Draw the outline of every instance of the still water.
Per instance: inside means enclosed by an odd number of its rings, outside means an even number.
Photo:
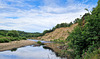
[[[43,48],[42,44],[41,46],[37,46],[31,45],[32,46],[27,46],[15,49],[4,51],[0,52],[0,59],[65,59],[67,58],[62,58],[57,56],[56,53],[49,49],[47,49]]]

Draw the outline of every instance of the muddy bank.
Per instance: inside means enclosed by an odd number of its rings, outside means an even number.
[[[38,44],[36,42],[27,40],[22,40],[20,41],[14,41],[7,43],[0,43],[0,51],[11,50],[9,49],[18,48],[24,46],[35,44]]]
[[[64,51],[68,50],[66,48],[68,47],[61,45],[63,44],[55,43],[43,43],[45,44],[44,48],[47,49],[49,49],[56,53],[57,56],[64,57],[68,57],[66,58],[70,59],[69,55]]]

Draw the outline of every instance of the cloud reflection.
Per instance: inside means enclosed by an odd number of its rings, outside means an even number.
[[[43,47],[42,46],[38,47],[26,46],[27,47],[18,48],[17,51],[13,52],[9,51],[0,52],[0,59],[50,59],[48,58],[53,59],[62,59],[60,57],[56,57],[55,53],[47,49],[43,49]]]

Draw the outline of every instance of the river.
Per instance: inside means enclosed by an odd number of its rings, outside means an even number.
[[[56,53],[49,49],[47,49],[43,48],[43,45],[39,46],[32,45],[28,46],[17,48],[10,50],[0,52],[0,59],[68,59],[66,58],[62,58],[56,55]],[[45,43],[47,41],[40,41]],[[31,40],[34,41],[38,41],[36,40]]]

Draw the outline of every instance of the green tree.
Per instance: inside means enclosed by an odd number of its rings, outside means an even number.
[[[19,35],[18,31],[14,30],[10,31],[7,31],[9,32],[5,35],[15,37],[19,37]]]

